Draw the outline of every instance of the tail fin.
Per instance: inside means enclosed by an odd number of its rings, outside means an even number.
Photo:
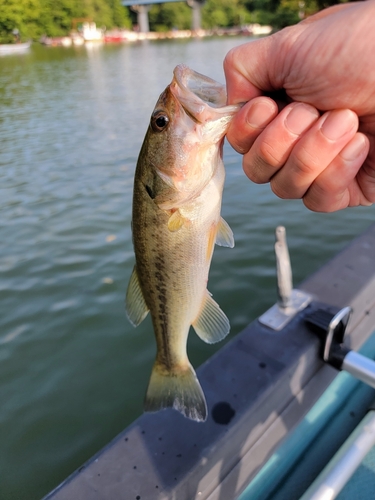
[[[145,400],[145,411],[153,412],[170,407],[179,411],[186,417],[196,421],[205,421],[207,417],[207,407],[205,397],[194,370],[190,364],[185,370],[168,371],[156,361],[153,368]]]

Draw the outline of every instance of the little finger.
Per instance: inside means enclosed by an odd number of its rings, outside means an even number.
[[[330,212],[337,211],[352,206],[356,206],[369,204],[361,191],[356,179],[357,174],[366,158],[369,150],[369,139],[363,134],[357,133],[353,138],[343,149],[327,168],[317,177],[308,190],[303,199],[304,205],[312,211],[323,212]]]

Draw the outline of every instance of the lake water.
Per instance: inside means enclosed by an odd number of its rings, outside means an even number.
[[[170,81],[174,66],[182,62],[211,77],[223,82],[222,60],[229,49],[246,41],[242,38],[147,42],[132,45],[61,48],[33,47],[29,54],[0,58],[0,388],[0,498],[6,500],[34,500],[43,496],[141,414],[143,398],[155,352],[155,343],[149,318],[135,330],[127,321],[124,308],[124,295],[134,262],[130,228],[133,174],[137,157],[156,99]],[[232,327],[229,340],[276,301],[273,243],[275,226],[281,224],[286,227],[296,285],[318,268],[375,220],[374,208],[351,209],[331,215],[310,213],[300,201],[283,201],[276,198],[267,186],[254,185],[244,177],[240,157],[226,144],[225,155],[227,175],[222,214],[233,229],[236,241],[235,249],[216,248],[210,275],[209,289],[229,317]],[[189,340],[189,355],[194,366],[198,366],[224,344],[208,347],[192,333]]]

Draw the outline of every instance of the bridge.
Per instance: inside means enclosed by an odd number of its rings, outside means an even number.
[[[185,1],[183,0],[121,0],[122,5],[129,7],[137,14],[138,23],[140,32],[145,33],[149,32],[149,28],[148,11],[152,4],[156,4],[172,2]],[[195,31],[199,30],[201,27],[201,8],[205,0],[186,0],[187,5],[192,8],[192,30]]]

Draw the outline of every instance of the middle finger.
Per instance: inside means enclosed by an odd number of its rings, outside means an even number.
[[[243,158],[243,168],[246,174],[253,182],[260,183],[266,183],[283,167],[297,142],[300,138],[319,118],[319,113],[314,107],[307,104],[294,102],[285,107],[261,133],[254,143],[250,150]]]

